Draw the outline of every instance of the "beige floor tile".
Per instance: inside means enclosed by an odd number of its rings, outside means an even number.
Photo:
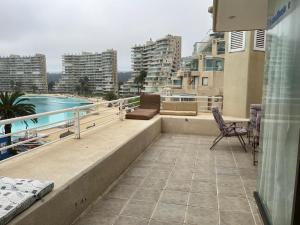
[[[217,210],[198,207],[188,206],[187,216],[187,220],[186,222],[187,224],[196,225],[218,225],[219,221],[218,213]]]
[[[217,193],[216,184],[214,183],[209,182],[205,180],[193,180],[192,183],[191,192],[208,193],[216,194]]]
[[[131,216],[141,218],[150,218],[150,215],[151,217],[153,211],[156,204],[156,203],[147,202],[135,200],[130,200],[130,201],[125,207],[121,214],[125,216]]]
[[[148,189],[144,188],[140,188],[134,193],[133,198],[134,199],[149,202],[157,202],[159,198],[161,191],[162,190]]]
[[[142,177],[138,177],[124,176],[119,182],[120,185],[134,185],[139,186],[142,182],[144,178]]]
[[[183,223],[184,221],[185,216],[186,206],[182,205],[169,204],[163,203],[160,202],[154,212],[153,219],[157,219],[157,220],[166,222]]]
[[[128,200],[124,199],[110,198],[104,198],[99,201],[92,207],[91,211],[94,213],[98,213],[103,212],[103,214],[108,215],[118,215]]]
[[[145,188],[154,189],[160,190],[164,188],[166,184],[167,180],[168,179],[160,179],[148,177],[142,182],[141,187]]]
[[[151,218],[149,225],[184,225],[182,223],[168,222],[160,221],[152,219]]]
[[[179,179],[169,179],[166,186],[166,189],[171,190],[186,192],[189,192],[191,188],[191,180]]]
[[[242,198],[233,196],[219,196],[220,210],[223,211],[236,211],[247,212],[251,212],[249,204],[246,198]]]
[[[218,209],[218,205],[217,196],[213,194],[205,193],[191,193],[189,199],[189,201],[188,205],[192,206],[196,206],[206,208]]]
[[[251,213],[233,212],[231,212],[227,211],[229,212],[220,212],[220,217],[221,225],[255,225],[255,223],[253,217]]]
[[[86,215],[86,217],[84,217],[74,224],[75,225],[112,225],[116,219],[118,217],[116,216],[106,216],[104,215],[100,217],[101,216],[94,216]]]
[[[124,216],[120,216],[116,221],[114,224],[115,225],[148,225],[148,223],[149,219],[140,218],[134,217]]]
[[[166,203],[173,204],[187,205],[188,199],[189,192],[184,192],[169,190],[164,190],[160,199],[160,202]]]
[[[129,199],[133,193],[136,189],[137,188],[136,186],[128,185],[118,185],[112,189],[107,195],[109,197],[114,198]]]

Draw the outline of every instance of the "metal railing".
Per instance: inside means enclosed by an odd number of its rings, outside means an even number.
[[[198,108],[198,112],[206,112],[204,113],[211,112],[211,107],[219,107],[219,108],[222,112],[223,106],[223,97],[221,96],[191,96],[177,95],[167,96],[161,95],[161,101],[164,102],[197,102]]]
[[[112,101],[107,101],[76,107],[60,110],[36,114],[27,116],[4,120],[0,120],[0,128],[3,128],[7,124],[13,124],[19,122],[28,121],[34,119],[38,120],[43,117],[47,117],[64,113],[73,113],[72,117],[67,119],[63,119],[56,122],[48,123],[45,125],[40,125],[36,124],[36,127],[28,128],[5,134],[0,134],[0,138],[11,137],[12,141],[10,145],[0,146],[0,153],[7,151],[9,148],[18,151],[22,151],[17,149],[19,147],[25,148],[24,152],[33,146],[43,145],[48,144],[63,138],[72,136],[78,139],[80,138],[80,134],[88,130],[93,127],[97,127],[104,126],[116,120],[123,120],[126,112],[130,111],[139,106],[140,102],[139,97],[131,97],[129,98],[120,99]],[[37,143],[37,141],[43,141],[43,143]],[[17,138],[21,136],[23,138]]]

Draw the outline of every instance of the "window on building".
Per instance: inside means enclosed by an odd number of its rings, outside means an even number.
[[[208,77],[202,77],[202,86],[208,86]]]
[[[244,51],[245,49],[245,44],[246,32],[244,31],[235,31],[233,32],[229,32],[229,42],[228,51],[231,52],[235,52]]]
[[[224,60],[220,58],[221,59],[205,59],[205,71],[224,71]]]
[[[256,30],[254,34],[254,50],[261,51],[265,51],[266,41],[266,31],[264,30]]]
[[[217,44],[217,54],[219,55],[220,54],[224,54],[225,52],[225,41],[218,41]]]
[[[198,67],[199,61],[198,59],[193,59],[191,63],[191,71],[198,71]]]

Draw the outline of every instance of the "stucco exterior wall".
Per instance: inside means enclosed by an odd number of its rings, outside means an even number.
[[[249,116],[249,112],[250,104],[261,103],[262,89],[264,69],[264,57],[265,53],[260,51],[253,51],[254,36],[254,32],[247,31],[246,34],[246,46],[244,51],[231,53],[228,52],[228,33],[226,33],[225,38],[227,44],[226,47],[225,59],[224,84],[224,107],[223,111],[224,115],[229,116],[242,117],[244,118]]]

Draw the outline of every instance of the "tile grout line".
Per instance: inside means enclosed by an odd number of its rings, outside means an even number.
[[[148,225],[150,224],[151,219],[152,219],[157,208],[160,200],[162,197],[163,191],[167,189],[164,188],[166,188],[170,177],[175,168],[177,159],[176,158],[173,168],[171,170],[170,174],[169,174],[167,179],[166,182],[166,183],[162,189],[156,204],[155,205],[155,206],[149,220]]]
[[[253,210],[252,209],[250,201],[247,193],[246,190],[244,182],[240,174],[240,170],[239,173],[239,177],[243,187],[244,193],[246,197],[248,204],[249,205],[253,220],[254,220],[255,225],[257,225]],[[232,147],[230,147],[231,151],[235,164],[236,168],[239,169],[238,166],[236,159],[232,150]]]
[[[120,212],[117,216],[113,223],[110,225],[114,225],[119,217],[122,216],[122,213],[128,205],[129,203],[133,198],[133,197],[139,188],[149,175],[148,173],[142,180],[140,184],[138,185],[137,186],[136,190],[133,192],[122,208]],[[152,148],[155,143],[155,142],[148,146],[148,147],[132,164],[132,165],[140,159],[148,150]],[[131,166],[130,166],[119,179],[117,183],[121,180],[131,168]],[[152,165],[150,171],[154,168],[154,165]],[[135,216],[131,216],[129,217],[133,217]],[[153,161],[156,162],[156,161],[157,160]],[[147,219],[149,218],[144,218]],[[137,218],[136,216],[135,218]]]
[[[166,181],[166,183],[163,188],[160,194],[157,202],[150,217],[148,224],[149,225],[151,220],[153,217],[155,212],[162,197],[163,191],[165,191],[169,180],[172,174],[172,173],[175,169],[177,161],[177,158],[174,163],[174,164],[173,168],[172,168],[170,173]],[[182,144],[180,144],[180,147],[182,147]]]
[[[216,181],[217,197],[217,203],[218,213],[219,225],[221,225],[221,221],[220,208],[219,192],[218,183],[218,179],[217,168],[216,155],[214,151],[214,163],[215,165],[214,164],[215,169]],[[215,151],[217,150],[213,150]]]
[[[187,222],[188,209],[191,195],[191,191],[192,185],[195,175],[194,169],[196,166],[196,160],[198,156],[198,155],[199,154],[197,150],[197,155],[195,160],[194,163],[194,167],[192,173],[192,178],[190,184],[190,191],[188,192],[188,196],[186,208],[184,220],[184,224],[188,223]]]

